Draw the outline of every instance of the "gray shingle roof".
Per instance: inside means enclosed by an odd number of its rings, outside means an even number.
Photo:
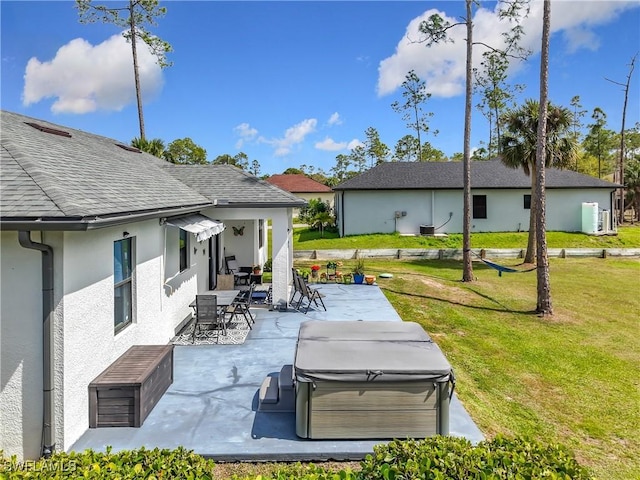
[[[305,201],[231,166],[175,166],[144,152],[132,152],[117,146],[119,141],[6,111],[1,111],[0,184],[0,216],[5,226],[18,219],[28,221],[44,219],[84,222],[107,218],[126,218],[146,212],[157,212],[158,216],[178,210],[195,210],[213,204],[214,199],[226,198],[237,205],[268,206],[298,206]],[[44,132],[24,123],[33,122],[43,126],[68,132],[71,137]]]
[[[379,165],[335,187],[334,190],[385,190],[408,189],[463,189],[463,162],[387,162]],[[520,169],[512,169],[505,166],[498,160],[471,162],[471,187],[477,189],[496,189],[531,188],[531,179]],[[545,175],[546,188],[615,188],[619,185],[596,178],[571,171],[548,168]]]
[[[78,217],[101,216],[205,204],[210,203],[207,199],[163,171],[159,166],[163,162],[150,154],[127,151],[117,146],[117,141],[104,137],[56,125],[17,114],[2,111],[2,165],[0,205],[2,215],[36,217],[44,215],[54,217]],[[18,200],[23,190],[41,192],[36,201],[47,205],[44,210],[31,203],[23,205]],[[26,124],[27,121],[69,132],[70,138],[40,131]],[[11,164],[18,164],[25,174],[9,177],[5,175],[5,166],[11,169]]]
[[[176,165],[165,163],[163,169],[213,202],[217,201],[219,206],[226,202],[231,206],[241,206],[264,207],[287,206],[295,207],[304,205],[306,201],[292,194],[254,176],[232,165]]]

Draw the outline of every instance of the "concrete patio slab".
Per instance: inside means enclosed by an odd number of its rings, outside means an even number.
[[[295,413],[258,412],[258,390],[266,375],[278,373],[283,365],[293,363],[299,325],[306,320],[340,321],[347,320],[380,321],[401,320],[378,286],[326,284],[320,286],[327,310],[313,308],[306,314],[292,310],[281,312],[258,308],[253,310],[257,315],[256,323],[243,345],[218,345],[176,346],[174,352],[174,381],[140,428],[120,427],[89,429],[68,450],[81,451],[88,448],[101,452],[109,445],[114,451],[144,447],[174,448],[181,446],[207,457],[222,461],[293,461],[360,460],[373,451],[373,446],[386,440],[311,440],[297,437],[295,431]],[[483,440],[482,434],[454,394],[450,408],[450,435],[465,437],[474,443]]]

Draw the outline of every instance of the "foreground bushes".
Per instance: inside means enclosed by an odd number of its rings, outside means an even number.
[[[388,444],[376,446],[373,455],[369,455],[362,463],[362,478],[373,479],[419,478],[424,479],[540,479],[591,479],[590,474],[576,462],[575,458],[561,445],[544,445],[537,442],[521,438],[509,439],[498,436],[494,440],[481,442],[476,447],[465,439],[450,437],[436,437],[418,441],[394,441]]]
[[[0,458],[0,479],[61,479],[65,478],[104,479],[174,479],[209,480],[213,479],[214,462],[181,447],[174,450],[162,449],[149,450],[144,448],[135,450],[112,453],[109,447],[105,454],[88,450],[81,453],[56,453],[49,458],[33,462],[29,461],[17,462],[14,458],[10,459]]]
[[[500,437],[474,445],[465,439],[453,437],[434,437],[422,440],[394,441],[376,446],[373,454],[362,461],[360,470],[343,470],[336,472],[314,465],[282,465],[270,478],[280,480],[361,480],[427,479],[448,480],[470,479],[487,480],[510,479],[528,479],[587,480],[592,478],[587,470],[579,466],[574,457],[561,445],[547,445],[521,438],[511,439]],[[14,460],[0,459],[0,478],[14,479],[29,478],[45,479],[49,478],[128,479],[132,478],[163,479],[213,479],[214,462],[180,448],[175,450],[141,449],[132,451],[97,453],[89,450],[82,453],[57,453],[50,459],[32,463],[19,464]],[[263,475],[243,478],[258,480],[267,480]]]

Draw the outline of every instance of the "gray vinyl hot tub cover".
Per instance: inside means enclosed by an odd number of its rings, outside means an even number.
[[[383,322],[337,321],[309,321],[301,324],[295,356],[294,367],[297,381],[338,381],[353,382],[423,381],[446,382],[452,378],[452,368],[440,349],[429,337],[419,324],[412,322],[387,321]]]

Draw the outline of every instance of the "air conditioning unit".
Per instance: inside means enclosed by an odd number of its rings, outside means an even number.
[[[610,233],[610,211],[608,210],[602,210],[601,215],[601,231],[604,235]]]
[[[435,233],[435,227],[432,225],[420,225],[420,234],[423,235],[434,235]]]

